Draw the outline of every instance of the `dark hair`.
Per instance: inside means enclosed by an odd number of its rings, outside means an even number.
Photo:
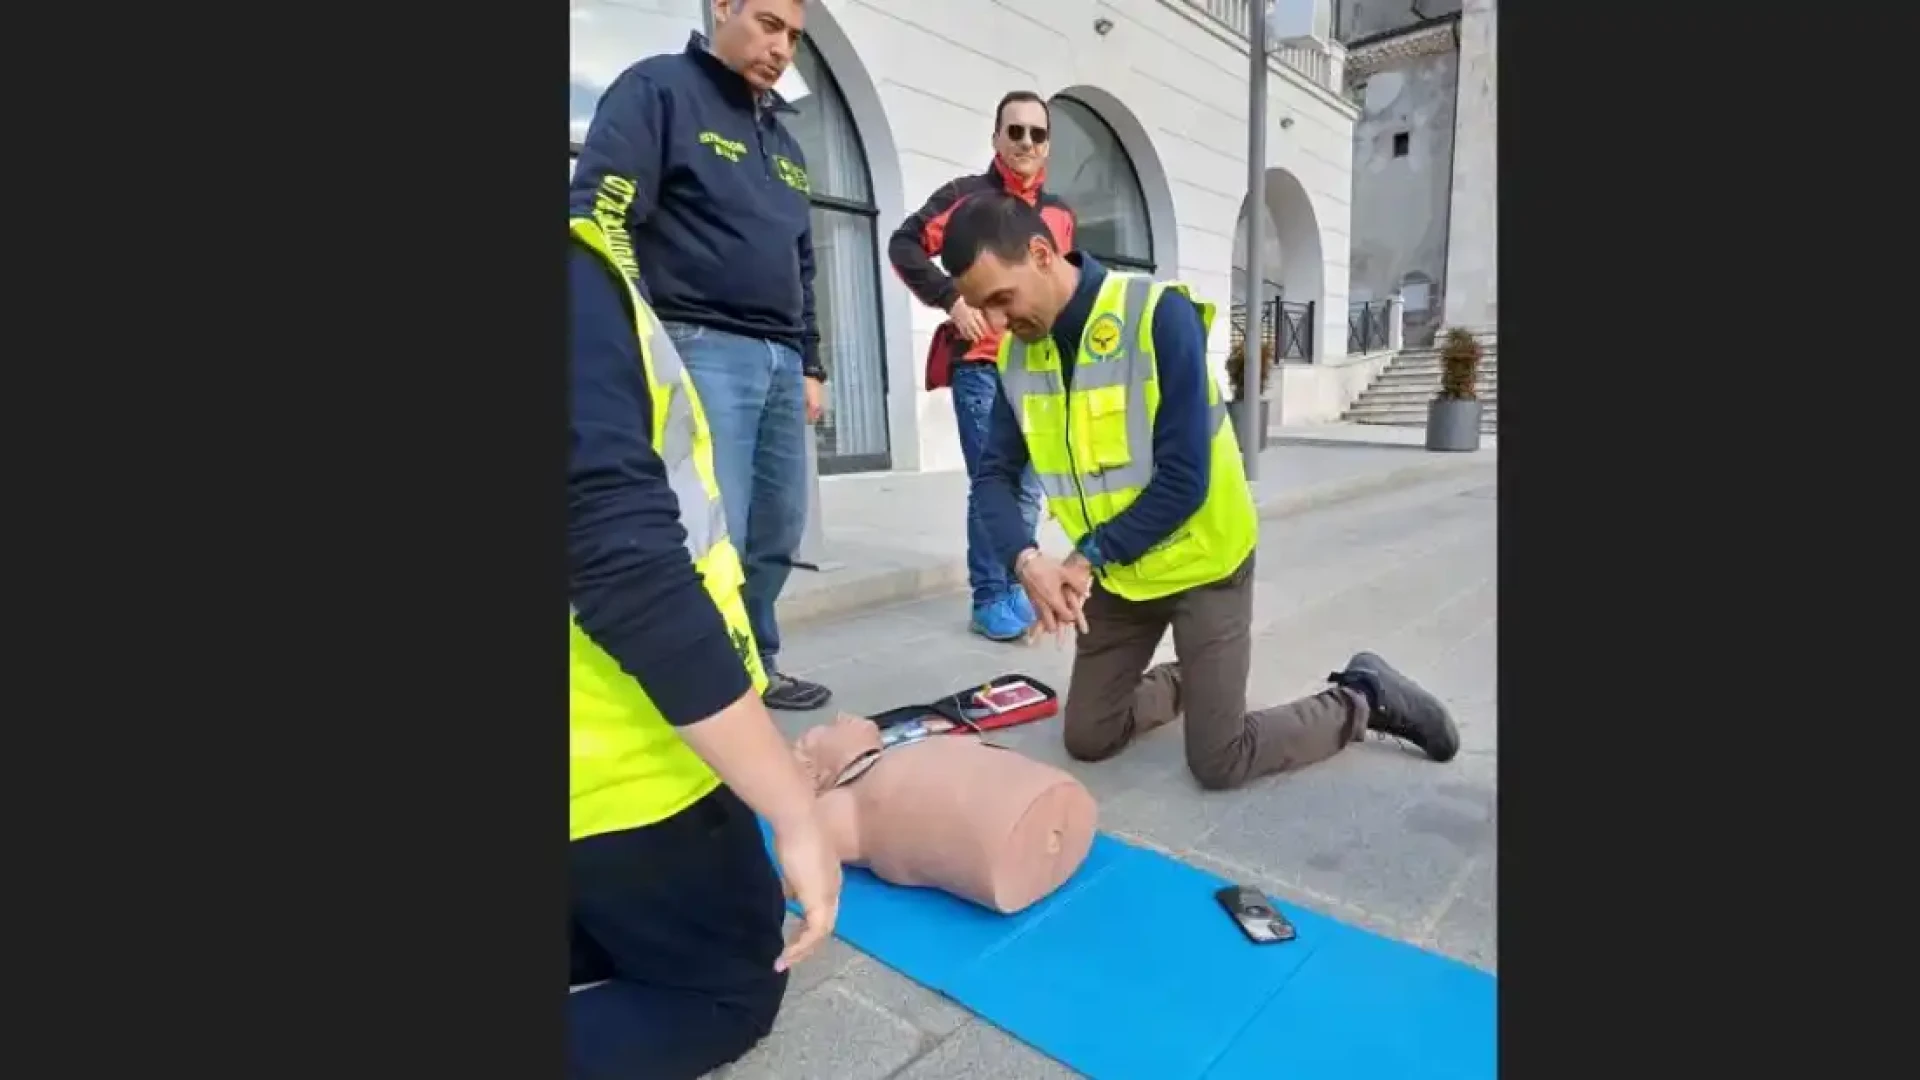
[[[1002,98],[996,108],[994,130],[996,134],[1002,129],[1004,116],[1004,111],[1008,105],[1020,102],[1031,102],[1041,106],[1049,124],[1051,123],[1050,107],[1045,99],[1031,91],[1017,90],[1008,93]]]
[[[998,192],[983,193],[968,198],[952,213],[944,234],[941,257],[944,269],[950,277],[958,278],[968,271],[983,251],[988,251],[1004,262],[1012,264],[1026,262],[1031,239],[1039,237],[1053,250],[1059,250],[1050,229],[1034,206],[1019,198]]]

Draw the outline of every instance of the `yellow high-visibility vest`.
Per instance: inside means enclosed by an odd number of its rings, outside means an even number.
[[[672,816],[714,790],[721,781],[677,734],[643,687],[584,633],[570,611],[569,634],[570,840],[652,824]],[[603,259],[623,284],[635,322],[651,402],[650,441],[664,463],[687,536],[687,546],[707,592],[722,615],[756,692],[765,690],[767,679],[754,644],[741,592],[745,577],[736,549],[730,542],[712,459],[711,436],[698,396],[668,335],[621,266],[603,229],[590,217],[570,220],[570,236]]]
[[[1030,344],[1009,333],[1004,338],[997,361],[1004,390],[1021,427],[1032,464],[1051,511],[1076,545],[1094,528],[1114,519],[1137,498],[1153,474],[1153,424],[1159,405],[1158,370],[1152,335],[1153,313],[1163,291],[1172,287],[1192,299],[1191,289],[1179,282],[1156,282],[1146,275],[1108,272],[1084,329],[1069,391],[1061,372],[1062,358],[1052,336]],[[1179,529],[1132,564],[1109,564],[1101,571],[1102,586],[1119,597],[1143,602],[1221,580],[1232,574],[1253,551],[1258,537],[1258,515],[1217,379],[1205,376],[1212,431],[1208,490],[1202,506]],[[1210,331],[1215,308],[1196,300],[1205,332]]]

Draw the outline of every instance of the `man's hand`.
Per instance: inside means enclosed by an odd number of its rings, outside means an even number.
[[[962,298],[956,298],[948,313],[956,328],[967,341],[976,342],[989,333],[990,328],[984,316],[977,310],[973,308]]]
[[[808,956],[828,938],[836,922],[842,884],[842,866],[816,819],[809,813],[795,823],[775,828],[773,845],[786,893],[800,904],[801,927],[775,963],[775,971],[785,971]]]
[[[1082,600],[1069,585],[1066,572],[1059,563],[1034,548],[1021,556],[1016,565],[1016,575],[1036,610],[1035,634],[1053,634],[1058,638],[1070,626],[1086,631],[1085,617],[1081,609]]]
[[[787,895],[800,903],[803,927],[776,961],[776,970],[783,971],[816,948],[830,934],[836,921],[841,885],[841,870],[837,852],[818,817],[814,788],[810,778],[804,775],[785,737],[775,725],[760,695],[749,686],[733,703],[712,716],[675,729],[687,744],[749,808],[772,825],[773,849]]]
[[[817,423],[825,416],[824,393],[824,383],[819,379],[808,375],[804,380],[806,418],[808,423]]]
[[[1086,601],[1091,595],[1094,576],[1093,568],[1084,555],[1076,551],[1063,562],[1061,568],[1065,589],[1077,607],[1083,608]],[[1079,621],[1084,630],[1084,614]]]

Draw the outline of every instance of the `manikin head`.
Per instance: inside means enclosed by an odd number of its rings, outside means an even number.
[[[991,143],[998,158],[1009,170],[1026,180],[1031,180],[1045,168],[1050,148],[1050,111],[1044,100],[1031,91],[1013,91],[1002,98],[996,112],[996,124]]]
[[[805,0],[714,0],[714,32],[710,45],[712,53],[731,69],[742,76],[757,93],[769,92],[791,64],[804,28]]]
[[[1014,196],[994,193],[971,196],[952,214],[943,240],[942,263],[968,305],[981,312],[996,331],[1009,330],[1025,342],[1043,341],[1078,284],[1079,272],[1056,247],[1051,231],[1035,207]]]

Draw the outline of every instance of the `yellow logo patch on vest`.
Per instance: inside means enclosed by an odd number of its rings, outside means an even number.
[[[1091,326],[1086,336],[1087,349],[1095,359],[1102,360],[1110,359],[1119,350],[1123,332],[1123,324],[1117,316],[1109,313],[1100,315]]]
[[[810,193],[810,180],[806,170],[785,156],[775,155],[773,159],[778,177],[790,187],[804,195]]]

